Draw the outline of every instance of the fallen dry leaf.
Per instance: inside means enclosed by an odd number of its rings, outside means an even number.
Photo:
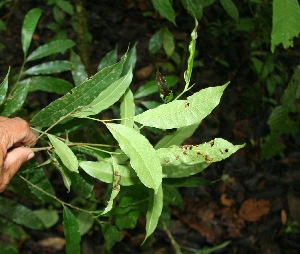
[[[66,242],[64,238],[58,237],[51,237],[42,239],[38,242],[39,245],[44,247],[51,248],[57,250],[62,250],[64,247]]]
[[[263,199],[259,200],[253,199],[249,199],[243,202],[239,211],[239,216],[243,218],[245,221],[252,222],[258,221],[261,217],[269,213],[271,207],[271,203],[270,200]]]
[[[222,205],[226,206],[230,206],[229,207],[233,205],[234,204],[234,200],[230,198],[229,199],[225,193],[224,192],[221,196],[221,201]]]

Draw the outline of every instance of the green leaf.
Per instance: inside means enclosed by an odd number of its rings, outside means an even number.
[[[64,184],[68,191],[69,193],[72,182],[70,175],[71,171],[64,166],[61,161],[57,160],[56,158],[52,158],[53,164],[59,171],[60,172],[63,179]]]
[[[65,206],[64,205],[63,214],[63,218],[64,232],[66,241],[66,245],[65,250],[66,250],[66,254],[80,254],[80,244],[81,238],[79,230],[79,227],[76,218],[70,210]]]
[[[66,71],[71,70],[71,63],[68,61],[49,61],[51,62],[47,62],[37,65],[36,65],[26,70],[24,73],[28,75],[34,75],[47,74],[60,73]]]
[[[106,248],[109,250],[118,242],[122,240],[122,233],[118,230],[116,226],[106,223],[101,225],[102,227],[102,232],[105,242]]]
[[[176,25],[175,20],[175,12],[173,8],[170,0],[151,0],[152,4],[156,11],[158,11],[160,15],[166,18],[175,25]]]
[[[50,134],[47,134],[48,137],[50,141],[54,148],[55,153],[57,154],[65,166],[71,171],[78,173],[78,161],[76,157],[70,148],[63,142],[54,136]]]
[[[24,80],[21,81],[22,84],[27,83],[29,84],[28,92],[41,91],[43,91],[51,93],[55,93],[63,95],[70,91],[73,87],[68,81],[59,78],[47,76],[36,76],[28,79]]]
[[[0,105],[4,102],[6,95],[8,87],[8,79],[10,71],[10,66],[4,80],[1,82],[0,87]]]
[[[58,0],[56,3],[63,11],[72,16],[73,16],[74,12],[73,5],[68,1],[62,0]]]
[[[132,128],[134,123],[133,118],[135,114],[135,105],[134,101],[133,94],[129,88],[128,88],[122,98],[120,108],[121,124],[125,125]]]
[[[35,168],[31,168],[24,171],[24,177],[29,180],[35,187],[33,187],[32,185],[28,184],[28,186],[32,193],[44,203],[54,203],[54,199],[50,197],[40,190],[41,189],[45,191],[53,196],[55,196],[55,192],[50,182],[46,176],[45,175],[44,170]],[[34,188],[37,187],[39,188]]]
[[[33,117],[31,124],[36,126],[43,127],[50,126],[59,120],[60,118],[69,114],[80,107],[86,106],[90,104],[98,95],[119,78],[120,73],[121,74],[126,55],[120,60],[120,62],[112,66],[107,67],[103,69],[97,73],[92,77],[80,85],[72,89],[72,91],[61,98],[53,102]]]
[[[206,162],[204,162],[202,163],[194,164],[190,165],[182,164],[174,166],[173,164],[167,165],[167,164],[163,166],[163,178],[181,178],[188,177],[190,176],[201,172],[209,166],[210,164]]]
[[[161,105],[157,108],[148,110],[134,117],[134,121],[147,126],[154,127],[162,129],[167,129],[178,128],[198,123],[208,115],[219,104],[221,96],[228,83],[222,86],[210,87],[202,90],[188,97],[187,100],[176,100],[169,103]]]
[[[141,181],[146,187],[154,189],[156,193],[161,184],[162,178],[162,170],[161,166],[154,149],[148,140],[142,135],[137,131],[124,125],[118,124],[108,123],[107,127],[114,137],[119,143],[120,147],[123,151],[130,159],[130,163],[132,167]]]
[[[203,15],[203,3],[201,1],[197,0],[181,0],[181,4],[182,3],[184,7],[191,16],[199,20],[201,20]]]
[[[148,47],[150,54],[155,54],[162,48],[163,44],[163,29],[161,29],[159,30],[153,34],[149,41],[149,45]]]
[[[77,113],[75,113],[75,117],[83,117],[97,114],[113,105],[113,104],[119,100],[121,96],[125,93],[130,84],[132,80],[133,75],[132,73],[132,69],[130,69],[128,73],[114,82],[107,88],[100,93],[88,106],[87,104],[87,108],[81,110]]]
[[[162,211],[163,205],[163,194],[162,185],[160,185],[156,194],[154,191],[150,190],[148,191],[150,192],[149,199],[148,207],[146,215],[146,233],[145,238],[143,242],[144,243],[149,236],[153,233],[156,228]]]
[[[71,53],[70,63],[71,61],[71,71],[74,82],[76,86],[77,86],[84,82],[88,77],[88,75],[82,62],[80,58],[73,50]]]
[[[28,56],[26,60],[27,62],[30,61],[36,60],[53,54],[60,53],[75,46],[76,45],[75,42],[69,39],[65,39],[61,40],[58,40],[52,41],[46,44],[39,47]]]
[[[98,66],[98,71],[99,71],[104,68],[110,65],[112,65],[116,63],[117,61],[117,46],[115,49],[107,53],[103,58]]]
[[[233,1],[231,0],[220,0],[220,2],[224,9],[230,17],[234,19],[237,23],[239,20],[239,15],[238,10]]]
[[[77,214],[76,215],[76,219],[78,223],[80,235],[83,235],[87,233],[92,227],[94,223],[94,218],[89,214],[85,212],[81,212]]]
[[[57,223],[59,219],[58,212],[56,210],[40,209],[39,210],[35,210],[34,213],[44,224],[46,228],[50,228],[51,227]]]
[[[1,114],[3,116],[7,116],[7,117],[11,115],[20,109],[25,101],[27,96],[28,90],[28,84],[23,84],[19,83],[13,88],[15,88],[12,94],[6,100],[3,106],[3,108]]]
[[[0,248],[3,253],[8,254],[19,254],[20,252],[18,251],[18,247],[16,243],[16,246],[15,246],[10,243],[0,242]]]
[[[113,168],[112,164],[104,161],[97,162],[93,161],[82,161],[78,164],[87,174],[103,182],[108,183],[113,183],[114,176]],[[121,165],[119,165],[120,170],[119,174],[120,176],[120,180],[119,184],[123,186],[128,186],[133,185],[139,183],[139,180],[135,172],[132,168]]]
[[[163,47],[167,56],[170,57],[171,57],[175,49],[175,44],[174,40],[173,35],[167,27],[166,26],[163,30]]]
[[[271,44],[271,50],[273,53],[276,45],[282,43],[284,48],[293,47],[293,38],[298,36],[300,31],[300,9],[298,0],[273,0],[273,12],[272,21]]]
[[[134,98],[137,99],[150,95],[154,93],[157,93],[158,91],[156,83],[156,80],[153,80],[140,87],[138,89],[134,94]],[[170,88],[174,86],[178,83],[178,78],[175,76],[165,76],[165,79],[168,87]]]
[[[196,18],[195,20],[195,26],[191,34],[191,41],[189,45],[189,52],[190,54],[188,60],[188,65],[187,69],[184,73],[184,79],[186,83],[185,88],[186,88],[186,90],[189,85],[193,68],[195,52],[196,42],[197,36],[198,38],[197,30],[198,26],[198,22]]]
[[[156,144],[154,148],[157,149],[165,147],[168,147],[172,145],[179,145],[186,139],[192,135],[198,127],[199,125],[198,123],[187,126],[179,128],[174,132],[171,134],[165,136]]]
[[[35,30],[39,19],[42,13],[41,9],[37,8],[33,8],[35,9],[31,9],[26,15],[22,26],[21,34],[21,38],[22,48],[24,55],[26,55],[29,47],[31,43],[33,34]]]
[[[126,75],[131,69],[134,69],[136,63],[137,57],[136,49],[137,43],[137,42],[133,45],[134,46],[130,48],[126,54],[127,57],[126,58],[121,75],[122,76]]]
[[[227,158],[245,145],[234,145],[229,142],[221,138],[217,138],[213,140],[199,145],[192,145],[174,146],[167,148],[161,148],[156,151],[162,165],[182,165],[180,164],[191,165],[201,163],[211,163],[223,160]]]
[[[19,203],[3,197],[0,197],[0,216],[10,220],[16,223],[24,226],[28,228],[38,230],[45,229],[45,226],[41,220],[34,214],[34,212]]]

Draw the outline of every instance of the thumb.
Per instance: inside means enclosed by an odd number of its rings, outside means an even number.
[[[5,173],[9,175],[9,181],[12,177],[17,171],[21,166],[24,163],[28,160],[34,157],[34,153],[33,152],[30,148],[26,147],[18,147],[13,149],[8,152],[4,161],[4,169]]]

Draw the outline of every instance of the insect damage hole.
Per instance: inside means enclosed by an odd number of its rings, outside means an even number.
[[[190,103],[188,101],[185,105],[185,108],[189,108],[190,107]]]

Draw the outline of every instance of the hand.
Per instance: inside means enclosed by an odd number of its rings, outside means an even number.
[[[0,193],[7,187],[8,183],[24,162],[34,157],[34,153],[30,148],[25,146],[30,146],[34,144],[36,137],[34,133],[32,132],[28,123],[20,118],[12,118],[0,117]]]

